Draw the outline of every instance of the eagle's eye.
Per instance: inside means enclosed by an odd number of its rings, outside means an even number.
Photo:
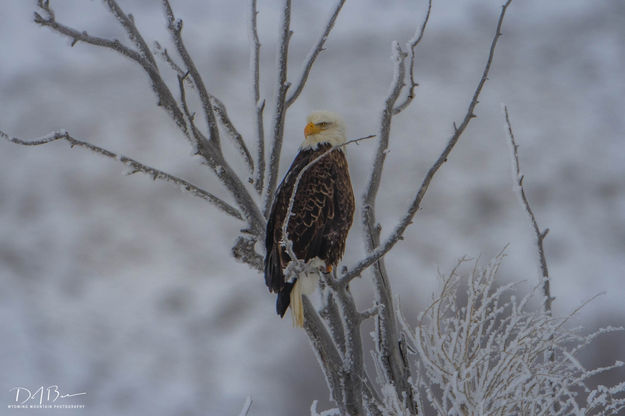
[[[323,129],[325,129],[329,127],[330,123],[328,122],[320,122],[315,124],[317,125],[317,126]]]

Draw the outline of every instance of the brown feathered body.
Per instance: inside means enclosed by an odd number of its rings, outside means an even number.
[[[294,189],[299,173],[314,160],[332,147],[330,143],[321,143],[313,147],[301,148],[277,191],[267,225],[266,244],[267,254],[265,260],[265,280],[270,291],[277,293],[276,311],[280,316],[284,315],[291,302],[291,292],[297,283],[297,278],[292,281],[286,281],[284,271],[290,259],[284,246],[283,225],[289,207],[291,196],[295,192],[291,213],[286,230],[289,238],[293,244],[293,252],[298,258],[307,262],[316,258],[322,261],[326,268],[336,266],[344,254],[346,238],[352,223],[355,203],[345,154],[341,148],[336,148],[307,168],[302,175],[296,189]]]

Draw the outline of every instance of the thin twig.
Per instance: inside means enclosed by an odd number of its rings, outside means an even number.
[[[254,162],[242,136],[238,131],[230,119],[225,106],[218,98],[213,95],[209,94],[209,97],[213,106],[214,111],[219,118],[219,120],[226,130],[230,138],[235,146],[239,151],[247,167],[250,174],[253,174],[254,170]]]
[[[374,251],[367,257],[359,262],[344,274],[341,279],[347,283],[357,276],[392,249],[395,244],[402,238],[406,228],[410,225],[433,178],[440,167],[446,162],[449,155],[469,123],[475,116],[474,111],[477,105],[480,94],[487,79],[494,56],[495,50],[498,40],[501,35],[501,29],[506,11],[512,0],[508,0],[502,7],[495,34],[491,43],[489,55],[480,80],[470,103],[463,121],[459,127],[455,126],[454,132],[441,154],[428,171],[421,185],[406,214],[395,228],[389,237]]]
[[[155,46],[155,53],[161,57],[178,75],[185,75],[186,73],[174,59],[172,58],[167,49],[162,47],[159,42],[154,42]],[[190,84],[188,85],[193,85],[193,82],[187,78],[186,81]]]
[[[529,217],[531,224],[536,236],[536,240],[542,277],[543,305],[543,311],[548,317],[552,317],[552,301],[555,299],[551,296],[550,285],[550,280],[543,243],[549,229],[541,230],[538,224],[534,213],[530,205],[525,192],[523,184],[524,176],[521,171],[518,153],[518,145],[515,139],[507,107],[503,106],[508,136],[510,141],[512,157],[514,168],[514,175],[515,187],[524,208]],[[551,362],[555,362],[555,352],[551,345],[545,353],[546,358]],[[552,383],[551,386],[554,399],[557,397],[557,393]],[[558,410],[558,406],[555,400],[552,409],[554,412]],[[553,342],[553,334],[548,338]]]
[[[210,96],[200,75],[194,63],[187,50],[182,37],[182,33],[183,23],[181,19],[176,19],[170,4],[168,0],[163,0],[163,6],[168,23],[168,27],[179,54],[182,59],[188,73],[196,86],[206,120],[210,140],[215,148],[221,153],[221,149],[219,132],[214,112],[213,107],[210,101]]]
[[[544,311],[550,316],[552,316],[552,309],[551,305],[554,298],[550,294],[550,281],[545,253],[543,243],[549,229],[541,230],[538,224],[534,213],[530,205],[525,192],[523,184],[524,176],[521,171],[520,166],[518,152],[518,145],[516,142],[512,128],[507,107],[504,105],[504,110],[507,130],[511,145],[512,155],[514,166],[516,188],[520,196],[523,205],[530,219],[533,228],[536,235],[536,239],[539,257],[540,267],[542,274],[542,286],[544,299],[543,304]]]
[[[286,105],[286,94],[290,85],[287,81],[288,55],[289,41],[293,31],[290,30],[291,8],[291,0],[285,0],[280,28],[280,34],[279,47],[277,61],[277,72],[275,106],[272,118],[273,122],[272,129],[272,149],[270,154],[269,165],[267,166],[268,174],[268,180],[266,190],[264,208],[264,216],[267,217],[270,211],[274,193],[277,186],[280,158],[283,139],[285,117],[287,108]]]
[[[38,146],[61,140],[67,141],[71,147],[78,146],[111,159],[117,160],[131,169],[130,174],[138,172],[148,175],[155,180],[160,180],[178,185],[179,188],[195,196],[210,202],[229,215],[239,220],[243,220],[243,217],[238,210],[219,198],[208,192],[185,180],[172,175],[144,164],[133,159],[81,140],[76,139],[65,131],[58,131],[38,139],[30,140],[25,140],[18,138],[8,136],[5,132],[0,131],[0,137],[17,144],[28,146]]]
[[[194,154],[201,155],[202,149],[208,146],[208,139],[204,135],[197,127],[195,123],[195,113],[191,114],[186,98],[185,81],[188,80],[188,72],[183,75],[178,75],[178,81],[180,96],[180,100],[184,114],[188,122],[191,129],[192,138],[194,141],[195,149]]]
[[[256,121],[257,153],[256,173],[254,179],[254,185],[258,194],[262,195],[264,185],[265,165],[264,121],[263,119],[264,115],[265,101],[260,99],[260,49],[261,45],[258,37],[257,20],[258,11],[257,10],[257,0],[251,0],[251,11],[249,31],[250,43],[250,62],[251,74],[252,96]]]
[[[346,0],[338,0],[331,14],[322,34],[315,45],[308,54],[305,60],[305,64],[299,78],[298,82],[294,84],[296,86],[291,92],[286,102],[286,106],[289,107],[295,102],[301,93],[306,83],[311,70],[318,55],[324,50],[324,46],[327,39]]]
[[[121,7],[117,4],[116,0],[104,0],[111,12],[127,32],[129,38],[134,42],[138,49],[140,54],[146,59],[155,67],[158,67],[151,51],[135,24],[133,16],[130,14],[125,14]]]

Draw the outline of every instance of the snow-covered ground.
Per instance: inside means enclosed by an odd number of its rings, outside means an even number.
[[[241,226],[204,202],[141,175],[125,176],[119,164],[61,143],[28,149],[0,140],[0,329],[4,339],[0,356],[2,406],[11,402],[10,388],[60,385],[63,393],[88,393],[74,399],[87,405],[85,410],[57,410],[54,414],[133,415],[140,414],[237,415],[248,394],[254,399],[251,415],[304,415],[314,398],[327,403],[327,391],[304,334],[274,314],[274,297],[268,294],[261,276],[230,258],[230,246]],[[606,293],[583,309],[579,322],[588,327],[623,324],[625,316],[625,102],[625,5],[621,2],[549,2],[526,0],[511,5],[493,68],[472,124],[435,180],[406,237],[387,258],[392,283],[408,316],[413,316],[429,302],[438,271],[445,272],[463,255],[489,259],[509,243],[500,278],[535,283],[538,275],[533,233],[514,193],[501,104],[508,104],[520,151],[526,189],[540,225],[550,229],[546,244],[556,314],[566,314],[598,292]],[[76,44],[33,23],[34,2],[5,0],[0,7],[0,129],[21,138],[34,138],[63,127],[83,139],[186,178],[218,194],[225,195],[207,169],[200,164],[165,113],[157,107],[146,76],[131,61],[106,50]],[[429,29],[418,51],[416,65],[417,95],[411,108],[395,119],[378,210],[384,233],[392,228],[408,204],[416,187],[465,111],[484,64],[501,2],[490,0],[467,0],[434,3]],[[368,0],[347,3],[302,95],[288,114],[281,171],[286,169],[302,138],[303,120],[309,111],[322,107],[342,112],[352,138],[374,133],[392,74],[391,41],[408,42],[424,13],[425,3],[403,0],[384,5]],[[172,2],[177,15],[185,20],[184,36],[210,91],[225,102],[234,121],[247,138],[254,131],[248,69],[247,2]],[[293,80],[330,11],[332,1],[294,2],[290,71]],[[100,2],[53,1],[57,19],[94,35],[123,38],[123,32]],[[271,101],[279,11],[278,2],[260,2],[262,95]],[[120,1],[149,39],[169,44],[159,2]],[[363,193],[374,144],[365,143],[348,149],[355,193]],[[622,336],[613,335],[585,357],[590,366],[625,358]],[[364,254],[357,217],[344,261],[350,265]],[[29,411],[7,410],[25,416]],[[366,288],[366,278],[355,286]]]

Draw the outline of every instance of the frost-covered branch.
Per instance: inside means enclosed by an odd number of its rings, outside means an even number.
[[[393,110],[394,115],[398,114],[410,105],[414,98],[414,91],[418,84],[415,80],[414,74],[415,64],[415,52],[416,48],[423,38],[430,16],[432,4],[432,0],[428,0],[428,7],[423,21],[419,29],[415,33],[412,39],[407,43],[407,49],[411,52],[409,53],[410,59],[408,75],[409,73],[409,86],[405,97],[403,101],[395,106]]]
[[[305,318],[304,323],[304,327],[312,346],[314,352],[325,377],[332,398],[343,411],[344,409],[344,395],[342,383],[343,369],[341,356],[334,343],[332,337],[321,320],[315,309],[306,296],[302,297]],[[341,414],[347,414],[342,412]]]
[[[134,42],[141,56],[148,60],[154,67],[158,67],[151,51],[140,32],[135,25],[133,14],[126,14],[117,3],[116,0],[104,0],[111,12],[120,23],[126,32],[130,40]]]
[[[225,106],[222,101],[213,95],[209,95],[211,103],[215,112],[219,118],[219,120],[225,129],[233,143],[242,157],[251,176],[254,172],[254,163],[251,155],[246,145],[242,135],[238,131],[230,119]]]
[[[328,21],[324,28],[324,30],[317,42],[306,57],[305,62],[298,81],[294,84],[295,88],[291,90],[290,94],[286,101],[286,106],[289,107],[295,102],[301,93],[307,81],[308,77],[318,55],[324,50],[324,46],[327,39],[346,0],[338,0],[334,8],[331,13]]]
[[[363,346],[360,328],[361,320],[353,298],[347,287],[340,285],[329,284],[334,287],[342,320],[345,338],[344,351],[343,357],[345,372],[345,406],[349,414],[359,415],[364,414],[363,401],[363,383],[365,374],[363,356]]]
[[[55,141],[62,140],[67,141],[73,149],[75,146],[87,149],[95,153],[120,162],[130,168],[130,175],[139,172],[150,176],[155,180],[160,180],[175,184],[182,190],[207,201],[213,204],[225,213],[238,219],[243,221],[243,217],[238,210],[219,198],[208,192],[180,178],[141,163],[131,158],[113,152],[87,142],[76,139],[65,131],[58,131],[37,139],[27,140],[8,136],[5,132],[0,131],[0,137],[17,144],[28,146],[35,146],[47,144]]]
[[[274,193],[277,186],[280,160],[283,138],[285,118],[287,109],[286,102],[286,94],[290,85],[287,81],[288,57],[289,43],[292,33],[290,29],[291,11],[291,0],[285,0],[284,3],[280,29],[279,44],[277,58],[277,76],[275,90],[274,110],[272,116],[272,137],[271,150],[267,172],[268,179],[265,196],[264,213],[266,218],[269,214]]]
[[[550,285],[550,280],[543,243],[545,238],[549,231],[548,228],[541,230],[538,224],[534,213],[526,196],[523,184],[524,176],[521,171],[520,166],[518,152],[518,145],[515,139],[511,124],[507,106],[503,106],[506,124],[506,128],[510,142],[514,173],[515,190],[519,196],[522,204],[529,217],[533,229],[536,235],[536,240],[539,258],[540,267],[542,275],[542,287],[544,299],[543,303],[544,311],[548,314],[552,314],[552,301],[555,299],[551,296]]]
[[[265,100],[261,100],[260,91],[260,60],[259,58],[261,45],[258,34],[257,23],[258,10],[257,9],[257,0],[251,0],[250,5],[251,10],[250,15],[249,35],[250,41],[250,68],[251,76],[252,96],[256,121],[257,151],[256,173],[254,177],[254,183],[255,189],[259,195],[262,195],[264,185],[265,165],[264,121],[263,117],[265,105]]]
[[[183,61],[185,67],[197,89],[198,94],[200,98],[209,134],[209,138],[213,146],[221,152],[220,136],[213,108],[211,103],[209,94],[197,69],[185,46],[182,36],[183,21],[175,18],[172,8],[168,0],[162,0],[163,7],[168,25],[168,29],[171,35],[179,55]]]

